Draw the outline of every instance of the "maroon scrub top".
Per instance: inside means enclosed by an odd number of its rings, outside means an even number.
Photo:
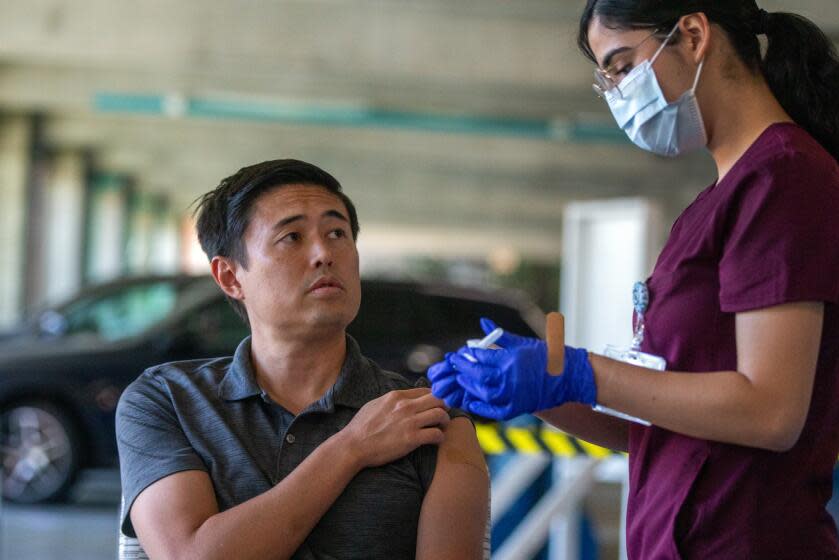
[[[774,124],[763,133],[721,181],[702,192],[677,220],[649,281],[650,297],[643,350],[666,358],[668,370],[688,372],[737,371],[735,313],[801,301],[825,302],[823,331],[811,404],[802,434],[792,450],[781,453],[687,437],[655,426],[648,428],[633,424],[630,430],[630,489],[627,527],[629,556],[633,560],[680,559],[810,559],[839,558],[836,529],[825,507],[832,493],[832,473],[839,447],[839,164],[805,131],[795,124]]]

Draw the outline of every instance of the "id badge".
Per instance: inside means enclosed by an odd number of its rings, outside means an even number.
[[[634,327],[634,341],[630,348],[607,345],[603,355],[612,359],[653,370],[664,371],[666,367],[666,360],[662,357],[646,353],[640,351],[640,347],[644,333],[644,314],[649,302],[649,293],[645,284],[640,282],[633,287],[633,301],[636,314],[636,323]],[[609,415],[646,426],[651,426],[650,422],[604,406],[595,404],[592,408],[598,412]]]

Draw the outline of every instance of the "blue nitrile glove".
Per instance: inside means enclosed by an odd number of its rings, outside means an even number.
[[[547,373],[547,344],[538,339],[505,333],[497,343],[502,348],[498,350],[485,350],[464,347],[448,360],[458,372],[457,382],[466,392],[465,398],[472,396],[475,400],[464,405],[467,411],[482,416],[499,420],[505,420],[527,413],[532,413],[551,408],[570,402],[578,402],[591,405],[596,403],[596,388],[587,350],[565,347],[565,363],[562,375],[554,376]],[[488,319],[482,319],[481,326],[488,333],[495,329],[496,325]],[[478,362],[474,363],[464,357],[463,353],[470,353]]]
[[[502,348],[509,349],[515,347],[531,346],[538,347],[542,347],[546,349],[546,343],[541,339],[517,335],[504,330],[503,334],[495,344]],[[480,318],[480,325],[485,334],[489,334],[498,328],[498,325],[493,321],[487,318]]]
[[[447,406],[454,408],[460,408],[465,410],[463,402],[465,391],[456,381],[457,372],[450,363],[449,359],[455,354],[451,353],[447,353],[444,360],[430,366],[427,372],[427,376],[432,386],[432,394],[445,402]]]
[[[592,368],[588,358],[588,350],[571,347],[566,345],[565,348],[563,370],[561,377],[565,377],[569,387],[566,402],[577,402],[594,406],[597,398],[596,385]],[[542,348],[547,353],[547,343],[539,338],[526,337],[510,333],[505,330],[503,335],[496,343],[499,347],[507,348],[531,346]],[[483,331],[488,334],[497,329],[498,325],[493,321],[487,318],[481,318],[480,324]]]

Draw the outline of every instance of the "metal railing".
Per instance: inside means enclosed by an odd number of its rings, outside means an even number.
[[[492,560],[529,560],[549,543],[550,560],[578,560],[580,553],[580,525],[583,501],[597,482],[620,484],[622,488],[619,560],[626,560],[625,532],[626,504],[628,493],[628,469],[625,455],[593,450],[578,446],[578,452],[568,449],[560,453],[534,447],[528,444],[523,447],[515,443],[502,449],[496,441],[493,446],[497,453],[512,453],[509,461],[493,478],[491,496],[491,521],[493,528],[550,465],[553,469],[553,485],[530,510],[492,556]],[[510,429],[516,437],[529,429],[502,426],[497,429],[509,439]],[[529,433],[541,434],[544,428],[531,426]]]

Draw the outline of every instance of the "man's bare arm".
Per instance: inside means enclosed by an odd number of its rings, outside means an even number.
[[[417,537],[417,560],[480,560],[483,556],[483,543],[489,512],[489,477],[487,467],[476,437],[474,428],[467,418],[455,418],[445,431],[445,441],[440,445],[434,477],[423,502]]]
[[[289,559],[320,519],[356,474],[364,468],[385,464],[405,455],[420,445],[441,443],[444,439],[443,430],[449,423],[448,414],[426,388],[392,392],[365,405],[346,428],[323,443],[288,476],[271,490],[224,512],[219,512],[210,477],[202,471],[184,471],[162,479],[141,492],[131,508],[131,519],[143,547],[151,559]]]

